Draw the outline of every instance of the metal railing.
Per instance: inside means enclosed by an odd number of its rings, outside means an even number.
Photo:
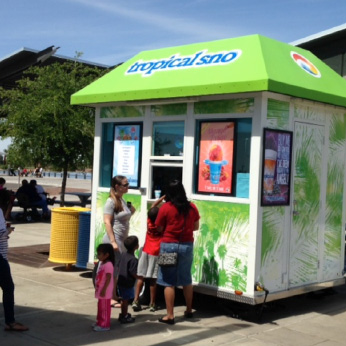
[[[78,179],[91,180],[92,178],[92,173],[78,172],[69,172],[68,171],[67,178],[72,179]],[[62,178],[63,174],[62,172],[53,172],[47,171],[49,172],[44,171],[42,175],[47,178]],[[10,176],[9,170],[5,169],[1,169],[3,170],[0,170],[0,176]],[[18,176],[18,170],[15,170],[16,175]],[[34,177],[34,175],[28,175],[28,177]]]

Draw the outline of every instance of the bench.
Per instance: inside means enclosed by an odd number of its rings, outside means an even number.
[[[30,204],[29,197],[25,194],[21,193],[16,196],[16,200],[13,202],[13,206],[15,206],[19,207],[23,209],[23,213],[22,214],[18,214],[16,218],[19,220],[26,221],[31,221],[32,219],[37,220],[41,218],[41,216],[37,211],[37,209],[41,209],[41,207],[40,206],[32,205]]]
[[[79,201],[66,201],[64,202],[65,206],[79,206],[84,207],[85,205]],[[15,207],[19,207],[22,208],[21,204],[20,206],[17,200],[16,199],[13,203],[14,208]],[[55,198],[54,205],[60,205],[61,201],[56,199]],[[38,208],[40,207],[35,207]],[[90,202],[89,203],[90,205]]]

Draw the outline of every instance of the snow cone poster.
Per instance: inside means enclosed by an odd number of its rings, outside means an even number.
[[[198,181],[198,192],[203,192],[213,194],[231,194],[232,190],[233,148],[234,150],[234,122],[202,122],[200,129],[200,147],[199,158]]]

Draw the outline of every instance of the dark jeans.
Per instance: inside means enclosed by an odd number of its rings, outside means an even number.
[[[47,214],[49,211],[47,204],[47,201],[45,200],[39,200],[37,201],[31,202],[32,207],[33,206],[36,206],[42,208],[42,212],[45,214]]]
[[[3,291],[3,304],[5,319],[5,323],[8,324],[15,322],[14,313],[14,284],[12,278],[9,264],[7,260],[0,255],[0,286]]]

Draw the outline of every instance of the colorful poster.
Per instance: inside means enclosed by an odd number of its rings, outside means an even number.
[[[141,134],[140,136],[141,127],[140,125],[128,124],[124,124],[120,125],[115,125],[114,139],[113,176],[120,175],[126,176],[128,180],[131,187],[138,187],[139,179],[139,166],[140,142]]]
[[[230,195],[232,191],[233,148],[234,146],[234,122],[202,122],[200,129],[200,145],[198,175],[198,192],[201,192],[213,194],[225,194]]]
[[[262,187],[262,206],[266,206],[289,205],[290,189],[291,154],[292,150],[292,132],[286,131],[264,129],[263,160],[262,170],[263,174]]]

